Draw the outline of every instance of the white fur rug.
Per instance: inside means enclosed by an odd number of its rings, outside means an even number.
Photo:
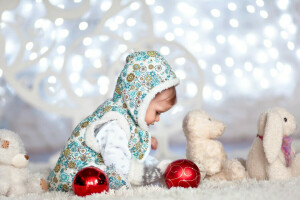
[[[257,200],[264,199],[276,199],[280,200],[284,199],[289,200],[300,200],[300,177],[285,181],[262,181],[248,180],[232,182],[227,181],[217,182],[204,180],[199,186],[198,188],[187,188],[189,189],[181,188],[173,188],[169,189],[156,186],[151,186],[134,188],[130,190],[120,191],[111,191],[106,194],[94,194],[83,198],[77,196],[72,193],[56,192],[49,192],[42,194],[29,194],[16,197],[0,197],[0,199],[15,199],[22,200],[26,199],[31,200],[50,199],[48,200],[69,199],[87,199],[116,200],[120,199],[125,200],[134,200],[141,199],[145,200],[152,199],[158,200],[185,199],[189,200],[198,199],[208,199],[215,200],[223,199],[221,200],[246,199],[253,199]],[[38,169],[44,174],[49,170],[43,165],[38,165],[30,167]]]
[[[232,182],[226,181],[220,181],[218,182],[205,180],[201,182],[198,188],[174,188],[168,189],[164,187],[155,186],[139,187],[128,190],[118,191],[111,191],[105,194],[95,194],[84,197],[78,197],[71,192],[67,193],[61,192],[48,192],[41,194],[28,194],[17,197],[9,197],[0,196],[0,199],[37,200],[45,199],[48,200],[57,200],[61,199],[65,200],[70,199],[74,200],[85,199],[91,200],[95,199],[108,200],[136,200],[140,199],[147,200],[171,200],[175,199],[182,200],[184,199],[189,200],[199,199],[212,200],[232,200],[251,199],[259,200],[263,199],[274,200],[300,200],[300,177],[284,181],[257,181],[253,179]],[[46,177],[50,169],[51,161],[49,164],[41,163],[42,164],[31,163],[29,167],[32,172],[39,172]],[[231,152],[230,153],[229,157],[246,157],[247,153],[247,149]]]
[[[72,193],[54,192],[49,192],[42,194],[29,194],[14,198],[0,197],[0,199],[17,199],[22,200],[26,199],[33,200],[47,199],[51,200],[62,199],[66,200],[67,199],[87,199],[91,200],[95,199],[108,200],[136,200],[140,199],[147,200],[153,199],[154,200],[169,200],[173,199],[184,200],[182,199],[191,200],[195,199],[216,200],[232,200],[251,199],[259,200],[266,199],[270,200],[274,199],[283,200],[283,199],[290,200],[300,200],[300,178],[295,178],[287,181],[264,181],[246,180],[239,182],[229,182],[225,181],[219,182],[208,181],[204,180],[198,188],[194,189],[188,188],[189,189],[181,188],[173,188],[169,189],[156,186],[140,187],[129,190],[117,191],[111,191],[106,194],[94,194],[83,198],[76,196]]]

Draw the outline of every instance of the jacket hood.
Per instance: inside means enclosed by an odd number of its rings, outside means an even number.
[[[136,124],[140,126],[142,130],[147,130],[148,127],[145,121],[146,112],[149,105],[151,101],[155,96],[156,94],[161,92],[166,89],[178,85],[180,81],[172,70],[170,66],[164,58],[158,52],[154,51],[140,51],[131,54],[127,56],[125,65],[118,78],[117,84],[113,96],[112,100],[116,103],[122,104],[122,107],[127,109],[132,118]]]

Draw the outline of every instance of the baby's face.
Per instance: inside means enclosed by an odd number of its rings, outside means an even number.
[[[174,104],[173,102],[172,104],[172,99],[176,98],[176,91],[174,87],[165,90],[160,93],[158,93],[152,101],[151,101],[147,110],[145,120],[148,126],[150,125],[154,125],[154,122],[158,122],[160,119],[160,114],[165,112],[172,108],[172,107]]]

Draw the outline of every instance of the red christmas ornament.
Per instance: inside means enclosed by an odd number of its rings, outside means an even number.
[[[95,167],[86,167],[79,171],[75,176],[73,180],[73,184],[72,185],[74,193],[79,196],[84,196],[89,195],[93,193],[100,193],[104,191],[108,191],[109,189],[109,182],[107,177],[105,173],[101,170]]]
[[[172,161],[174,162],[170,163],[165,172],[165,181],[168,188],[175,187],[182,187],[186,188],[191,187],[198,187],[198,186],[200,182],[200,178],[201,176],[200,171],[196,164],[189,160],[185,159],[179,159],[181,160]]]

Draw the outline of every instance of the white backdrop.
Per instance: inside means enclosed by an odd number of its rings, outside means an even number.
[[[298,62],[300,57],[299,39],[298,35],[300,2],[287,0],[225,1],[212,0],[190,1],[168,0],[160,1],[156,0],[101,0],[35,0],[0,0],[0,7],[0,59],[1,63],[0,76],[0,128],[8,128],[18,132],[24,141],[29,152],[36,153],[47,153],[56,151],[61,148],[75,125],[107,98],[111,97],[117,77],[125,62],[125,57],[132,51],[153,49],[161,52],[173,67],[181,82],[177,90],[179,98],[178,104],[168,113],[164,115],[160,124],[153,129],[153,135],[157,136],[160,144],[157,156],[171,156],[170,144],[184,146],[185,142],[181,128],[182,119],[187,112],[196,108],[202,108],[227,124],[227,130],[221,138],[223,142],[250,142],[256,134],[256,125],[259,113],[272,106],[282,106],[294,113],[299,123],[300,117],[299,104],[297,99],[300,95]]]

